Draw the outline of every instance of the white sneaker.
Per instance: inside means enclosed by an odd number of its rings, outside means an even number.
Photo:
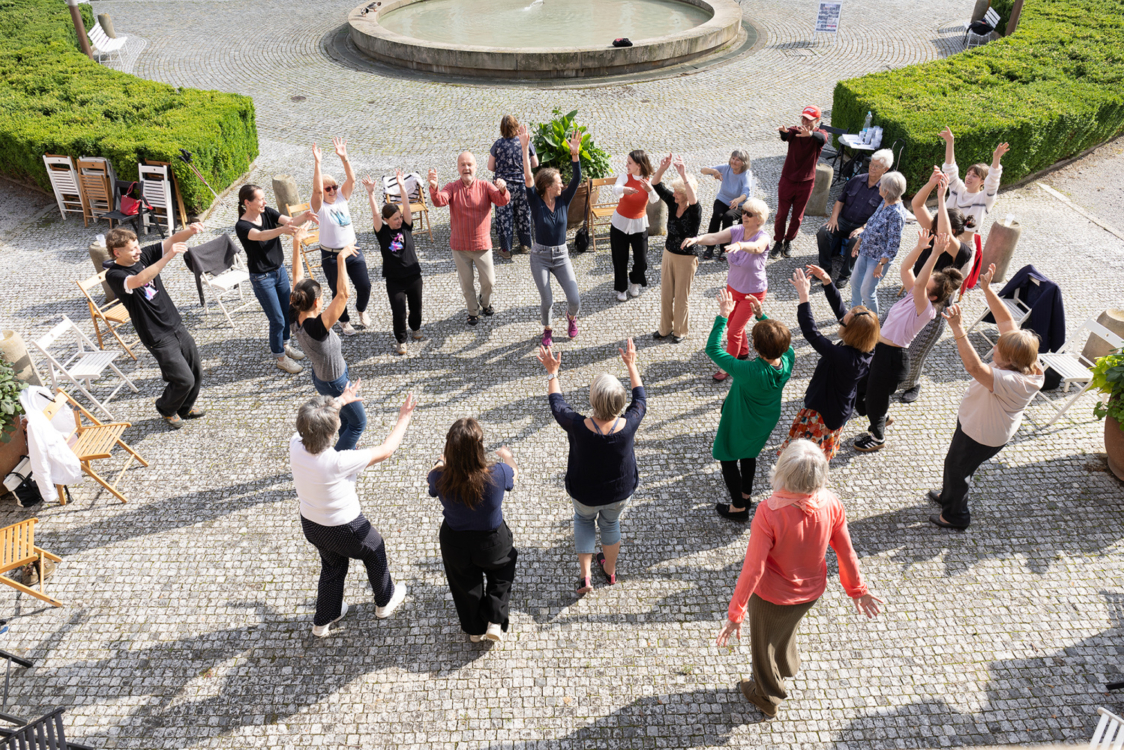
[[[370,317],[367,311],[362,311],[359,316],[359,324],[365,328],[370,328],[372,324]]]
[[[340,614],[337,618],[322,626],[313,626],[313,635],[319,637],[328,637],[330,626],[344,617],[348,611],[348,606],[346,602],[342,602],[342,605]]]
[[[488,640],[497,643],[503,641],[504,634],[500,625],[495,623],[489,623],[486,632],[483,637]]]
[[[303,372],[303,368],[298,364],[287,356],[283,356],[274,360],[277,368],[291,374],[299,374]]]
[[[284,350],[285,354],[292,360],[298,361],[306,359],[306,355],[301,351],[290,344],[286,344]]]
[[[407,344],[405,342],[397,343],[396,350],[396,355],[406,355],[408,352]]]
[[[485,636],[483,635],[470,635],[469,638],[470,642],[477,643],[481,642]]]
[[[633,297],[637,297],[641,295],[642,287],[638,284],[633,283],[629,285],[628,291],[629,295]]]
[[[386,606],[382,607],[376,607],[375,614],[378,619],[385,619],[390,617],[393,613],[403,602],[407,591],[406,586],[402,584],[395,584],[394,591],[390,600]]]
[[[342,322],[341,325],[341,329],[344,335],[351,336],[357,335],[358,331],[348,322]]]
[[[411,338],[416,341],[420,341],[425,340],[425,336],[420,329],[416,330],[411,330],[410,333]]]
[[[617,300],[621,302],[627,301],[628,297],[627,292],[621,291],[616,294]]]

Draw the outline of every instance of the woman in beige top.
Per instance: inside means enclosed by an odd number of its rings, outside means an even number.
[[[979,280],[1001,335],[994,349],[992,365],[984,364],[971,344],[963,327],[959,305],[953,305],[943,313],[954,336],[962,361],[973,380],[959,408],[957,426],[944,463],[943,486],[940,493],[929,491],[928,498],[942,506],[942,512],[928,517],[932,523],[943,528],[965,529],[971,522],[967,502],[971,477],[980,465],[999,453],[1018,429],[1023,412],[1043,384],[1043,373],[1038,364],[1038,338],[1033,332],[1019,329],[1008,309],[990,286],[996,267],[992,264]]]

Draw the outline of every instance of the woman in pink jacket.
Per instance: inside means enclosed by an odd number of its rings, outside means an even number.
[[[776,717],[779,705],[787,696],[785,678],[794,677],[800,667],[795,635],[800,621],[825,591],[827,573],[825,555],[829,543],[836,552],[842,585],[858,610],[871,618],[880,613],[879,600],[871,595],[863,583],[847,527],[845,510],[837,497],[827,487],[828,463],[822,451],[813,442],[802,439],[792,442],[771,470],[772,496],[759,505],[753,519],[747,553],[728,611],[728,618],[717,638],[718,647],[726,646],[732,635],[740,640],[742,623],[748,611],[753,679],[738,684],[744,696],[768,717]]]

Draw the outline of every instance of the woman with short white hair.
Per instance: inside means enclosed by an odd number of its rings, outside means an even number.
[[[660,199],[667,205],[668,211],[666,244],[661,263],[661,311],[659,327],[652,337],[658,341],[670,337],[674,343],[678,343],[689,333],[689,300],[692,284],[699,262],[695,246],[683,247],[684,240],[697,234],[701,223],[701,208],[697,201],[697,179],[686,171],[686,165],[682,157],[670,153],[662,161],[652,179],[652,185]],[[666,187],[661,181],[666,171],[673,164],[677,174]]]
[[[845,509],[834,493],[827,489],[829,474],[828,462],[821,449],[809,440],[798,439],[784,450],[769,474],[774,493],[759,506],[753,520],[745,559],[728,611],[728,618],[717,637],[717,645],[724,648],[732,636],[740,640],[742,624],[748,613],[753,679],[739,682],[742,694],[768,717],[776,717],[779,705],[788,695],[785,679],[796,675],[800,665],[796,636],[799,623],[826,589],[827,570],[825,555],[829,544],[837,554],[841,583],[859,611],[871,618],[880,613],[881,600],[872,596],[863,582],[847,526]]]
[[[902,231],[906,222],[906,212],[901,200],[906,188],[906,180],[900,172],[888,172],[881,178],[879,192],[883,200],[881,204],[862,229],[857,231],[856,236],[862,236],[860,247],[852,250],[852,257],[856,257],[851,307],[864,305],[878,317],[879,313],[876,289],[900,248]]]
[[[318,395],[300,407],[296,422],[297,431],[290,440],[289,452],[301,523],[306,539],[317,548],[322,562],[313,627],[314,636],[327,637],[332,624],[343,618],[349,609],[343,597],[349,559],[363,561],[376,603],[375,616],[380,619],[388,618],[404,600],[407,587],[393,582],[389,572],[384,543],[380,534],[363,515],[356,490],[357,477],[365,469],[390,457],[398,447],[410,422],[417,401],[409,393],[400,409],[397,423],[381,447],[338,451],[332,447],[340,428],[339,408],[361,400],[358,395],[360,383],[349,383],[340,397]]]
[[[558,379],[562,353],[555,356],[552,350],[540,347],[537,355],[548,373],[548,397],[553,417],[567,433],[569,448],[565,487],[573,502],[575,544],[579,560],[580,576],[577,588],[579,597],[592,590],[591,571],[597,527],[601,534],[602,551],[596,558],[602,573],[609,585],[616,584],[616,569],[621,537],[619,520],[640,482],[634,448],[635,435],[646,411],[646,396],[636,362],[636,349],[632,339],[628,339],[627,350],[619,350],[630,377],[631,403],[625,408],[628,395],[618,379],[609,373],[602,373],[594,377],[590,387],[590,404],[594,414],[588,418],[573,411],[562,395]]]

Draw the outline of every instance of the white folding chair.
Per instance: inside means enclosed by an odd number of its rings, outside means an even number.
[[[47,154],[43,157],[62,218],[66,219],[67,212],[83,214],[84,210],[79,182],[78,174],[71,157]]]
[[[1010,299],[1006,298],[1000,298],[1004,305],[1010,313],[1016,325],[1021,328],[1022,324],[1028,319],[1031,313],[1031,308],[1019,298],[1019,289],[1016,289],[1014,297]],[[968,329],[966,333],[970,334],[976,327],[981,325],[990,312],[989,308],[986,304],[980,315]],[[980,335],[993,347],[985,357],[990,357],[996,343],[989,338],[981,329]],[[1039,280],[1031,277],[1032,283],[1039,284]]]
[[[1102,707],[1098,707],[1097,711],[1101,716],[1089,745],[1089,750],[1119,750],[1124,744],[1124,720],[1111,713]]]
[[[244,295],[243,284],[250,281],[250,276],[243,266],[240,256],[235,256],[234,265],[228,270],[216,276],[206,272],[202,273],[200,278],[205,286],[214,291],[214,298],[234,330],[238,330],[232,318],[230,313],[238,312],[253,304],[256,298],[247,301]],[[240,299],[238,307],[228,310],[223,301],[223,296],[236,290]],[[204,296],[204,313],[208,314],[208,305]]]
[[[128,385],[133,392],[139,392],[137,388],[113,362],[122,353],[118,351],[102,351],[64,314],[61,321],[49,333],[33,342],[47,360],[52,389],[57,389],[60,377],[70,381],[99,409],[111,420],[115,417],[105,406],[123,386]],[[101,402],[91,394],[93,381],[99,378],[108,367],[123,381]],[[75,334],[77,346],[76,350],[64,360],[51,353],[50,348],[71,330]]]
[[[142,193],[145,200],[152,206],[152,210],[144,212],[143,221],[146,231],[150,225],[162,224],[166,228],[169,235],[173,233],[175,221],[173,211],[172,184],[169,172],[169,167],[138,164]]]
[[[1058,413],[1044,426],[1049,427],[1055,422],[1091,387],[1093,375],[1090,368],[1095,364],[1082,355],[1077,347],[1079,342],[1083,346],[1086,338],[1081,335],[1081,330],[1087,330],[1090,336],[1095,335],[1106,341],[1113,350],[1124,347],[1124,340],[1092,318],[1084,323],[1076,336],[1068,340],[1060,352],[1039,354],[1039,361],[1042,369],[1051,368],[1061,376],[1063,398],[1052,400],[1039,391],[1037,395],[1051,405]],[[1084,385],[1073,397],[1065,397],[1073,383]]]

